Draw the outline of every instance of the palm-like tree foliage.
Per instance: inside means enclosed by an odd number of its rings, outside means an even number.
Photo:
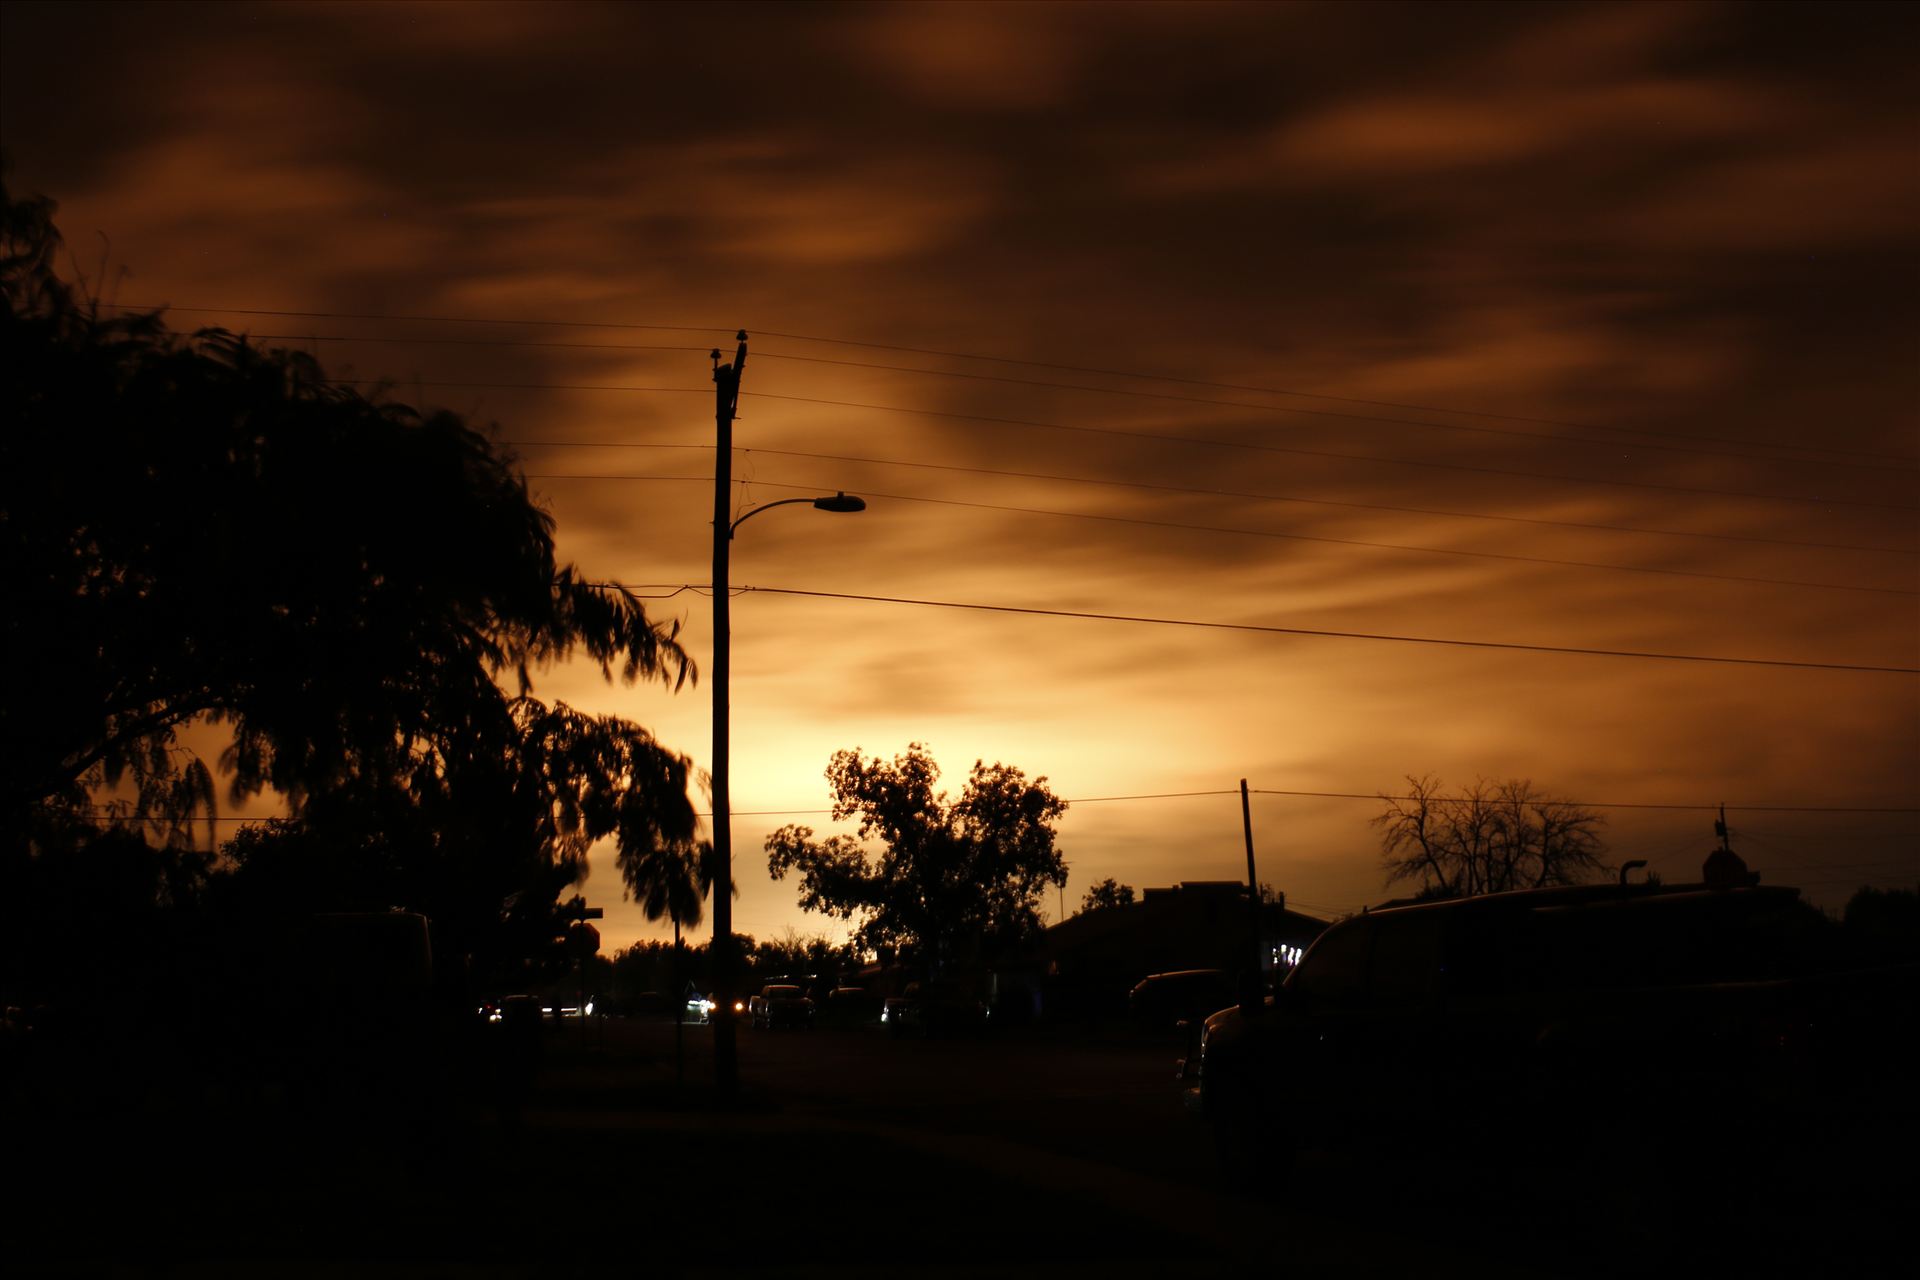
[[[647,920],[671,919],[677,953],[682,929],[700,925],[704,915],[704,902],[716,880],[712,843],[704,841],[657,839],[630,839],[623,833],[619,840],[616,861],[629,895],[639,903]]]

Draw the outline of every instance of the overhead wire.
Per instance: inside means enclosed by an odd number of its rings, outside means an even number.
[[[1920,814],[1920,807],[1889,807],[1729,804],[1723,806],[1730,811],[1744,813],[1811,813],[1834,814],[1910,815]],[[1721,803],[1673,803],[1571,800],[1564,802],[1581,808],[1712,813],[1721,808]],[[1420,798],[1412,795],[1393,796],[1380,793],[1338,792],[1249,788],[1252,794],[1294,797],[1376,801],[1412,801]],[[1463,797],[1444,796],[1436,799],[1455,800]]]
[[[748,586],[745,591],[799,597],[853,601],[956,610],[1168,626],[1247,633],[1410,644],[1544,654],[1870,674],[1920,675],[1920,668],[1913,667],[1745,657],[1537,644],[1227,622],[1098,612],[779,587]]]
[[[625,322],[568,321],[545,319],[516,319],[410,313],[378,313],[204,306],[167,303],[130,303],[101,301],[98,305],[116,310],[142,312],[176,311],[192,314],[217,314],[288,318],[459,324],[468,325],[513,325],[596,330],[634,330],[734,334],[738,326],[706,326]]]
[[[1916,512],[1920,506],[1837,498],[1827,498],[1621,480],[1332,451],[1118,428],[990,417],[742,390],[743,399],[762,398],[908,414],[925,417],[945,417],[1070,432],[1282,455],[1528,479],[1542,479],[1565,483],[1804,505]],[[610,384],[541,383],[405,379],[405,385],[424,388],[559,390],[618,393],[652,392],[712,394],[710,389],[652,387]],[[340,385],[385,386],[400,385],[395,379],[330,379]]]
[[[1095,435],[1262,453],[1531,479],[1545,479],[1564,483],[1738,498],[1744,500],[1918,512],[1920,506],[1841,499],[1808,498],[1804,496],[1600,478],[1368,454],[1358,454],[1164,432],[968,414],[748,390],[742,390],[743,399],[757,398],[930,417],[936,417]]]
[[[1723,807],[1731,813],[1809,813],[1831,815],[1920,816],[1920,807],[1748,804],[1711,802],[1671,803],[1574,799],[1554,802],[1586,809],[1635,810],[1713,814]],[[1236,787],[1168,792],[1132,793],[1063,797],[1061,802],[1072,805],[1202,798],[1237,797],[1241,791]],[[1378,802],[1409,802],[1424,799],[1417,795],[1380,792],[1334,791],[1248,787],[1250,795]],[[831,808],[780,809],[729,809],[732,816],[830,816]],[[1819,864],[1822,869],[1837,870],[1882,867],[1916,866],[1914,859],[1888,859],[1875,861]],[[281,821],[274,815],[218,816],[217,821]],[[1454,795],[1424,796],[1433,802],[1453,802],[1468,798]],[[1753,834],[1736,830],[1732,833],[1766,844]],[[116,815],[100,812],[106,806],[94,805],[95,816],[111,817]],[[152,820],[134,815],[119,815],[133,820]],[[696,816],[711,817],[711,811],[702,811]]]
[[[1317,399],[1327,401],[1565,427],[1581,430],[1595,430],[1732,445],[1740,443],[1713,436],[1679,432],[1661,432],[1603,424],[1398,401],[1381,400],[1208,380],[1167,374],[1117,370],[1033,360],[768,331],[755,330],[759,336],[860,347],[947,358],[990,362],[1101,376],[1120,377],[1265,394]],[[1920,468],[1920,459],[1905,455],[1817,446],[1762,444],[1763,448],[1804,453],[1828,453],[1900,463],[1910,468]]]
[[[1669,432],[1409,402],[1374,399],[1202,379],[1163,373],[1119,370],[1010,357],[759,329],[752,332],[763,337],[1075,373],[1388,408],[1646,436],[1658,439],[1685,439],[1731,446],[1741,442],[1695,433]],[[534,318],[480,317],[146,304],[101,303],[118,309],[140,311],[174,310],[188,313],[385,322],[389,321],[601,330],[661,331],[732,334],[734,327],[649,324],[632,322],[564,321]],[[1822,446],[1762,444],[1763,448],[1786,452],[1853,456],[1920,468],[1920,459],[1898,454]]]
[[[1292,413],[1326,418],[1511,437],[1562,444],[1578,444],[1606,448],[1635,448],[1776,463],[1821,465],[1879,472],[1886,470],[1886,462],[1860,463],[1825,460],[1780,458],[1750,453],[1633,441],[1605,441],[1454,423],[1445,423],[1291,406],[1284,406],[1121,388],[1113,388],[949,370],[933,370],[787,353],[757,351],[754,358],[815,363],[879,371],[914,374],[1125,397],[1261,411]]]
[[[1145,518],[883,492],[862,486],[861,495],[866,498],[1167,529],[1315,543],[1378,550],[1611,572],[1633,573],[1745,584],[1920,597],[1920,591],[1900,588],[1718,573],[1714,572],[1437,547]],[[613,473],[525,472],[526,480],[591,482],[596,481],[700,481],[711,484],[713,478]],[[755,478],[751,483],[784,490],[811,491],[824,486]]]
[[[1520,524],[1545,527],[1797,547],[1809,549],[1920,556],[1920,549],[1819,542],[1609,524],[1301,497],[1293,495],[1050,473],[740,445],[734,451],[818,460],[941,471],[1215,497]],[[712,452],[712,443],[698,444],[531,439],[502,438],[499,444],[519,448],[689,449]]]
[[[1584,647],[1294,627],[995,604],[765,586],[742,585],[731,589],[730,594],[754,593],[1007,614],[1169,626],[1238,632],[1548,654],[1870,674],[1920,675],[1920,668],[1896,666]],[[587,584],[604,587],[624,587],[617,580]]]
[[[1335,419],[1506,437],[1609,449],[1632,448],[1787,465],[1819,465],[1883,473],[1888,465],[1885,461],[1857,462],[1782,457],[1741,451],[1638,441],[1601,440],[1456,423],[1447,423],[1281,405],[1016,378],[999,375],[887,365],[789,353],[756,351],[755,359],[804,362],[906,374],[972,380],[1259,411],[1289,413]],[[557,342],[511,339],[422,338],[393,336],[260,333],[248,336],[261,341],[301,341],[396,345],[481,346],[604,351],[699,352],[699,347],[663,345]]]

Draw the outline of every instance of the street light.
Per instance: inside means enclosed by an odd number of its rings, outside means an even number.
[[[715,466],[712,587],[713,609],[713,731],[712,774],[714,883],[714,930],[710,956],[714,979],[712,1020],[716,1085],[723,1098],[737,1090],[737,1068],[732,911],[732,859],[729,786],[730,756],[729,690],[730,668],[730,543],[739,526],[749,518],[773,507],[808,502],[818,510],[839,513],[860,512],[867,506],[861,498],[840,492],[827,497],[781,499],[751,509],[729,520],[731,489],[731,428],[737,409],[741,373],[747,356],[747,334],[741,330],[734,363],[723,366],[718,349],[713,351],[717,436]]]
[[[789,498],[766,503],[745,512],[730,524],[727,538],[732,539],[740,524],[752,516],[775,507],[792,504],[809,503],[816,509],[836,513],[853,513],[865,510],[866,504],[860,497],[847,495],[842,491],[834,495],[814,498]]]

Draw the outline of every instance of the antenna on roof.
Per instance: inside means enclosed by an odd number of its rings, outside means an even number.
[[[1727,889],[1757,885],[1760,878],[1758,873],[1750,871],[1744,861],[1730,848],[1730,833],[1725,817],[1725,810],[1723,802],[1719,808],[1719,816],[1715,823],[1715,831],[1720,839],[1720,845],[1709,854],[1703,865],[1703,879],[1709,889]]]

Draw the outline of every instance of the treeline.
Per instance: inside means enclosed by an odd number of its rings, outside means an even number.
[[[709,942],[682,946],[677,954],[672,942],[640,942],[608,956],[596,956],[588,963],[586,988],[611,1014],[670,1011],[691,992],[708,994],[713,988]],[[866,962],[851,945],[837,945],[823,935],[804,937],[790,933],[767,941],[736,932],[734,942],[741,963],[738,989],[745,994],[772,980],[788,978],[826,987],[857,985]]]

